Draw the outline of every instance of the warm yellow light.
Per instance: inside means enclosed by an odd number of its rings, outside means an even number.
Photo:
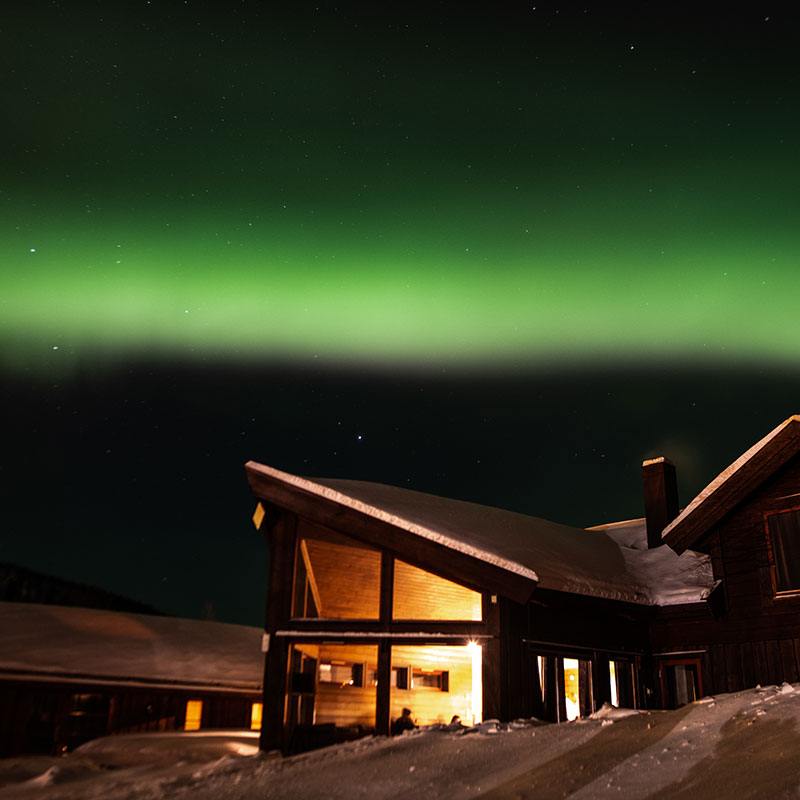
[[[566,711],[567,719],[572,720],[580,716],[580,709],[579,688],[577,680],[579,665],[578,659],[563,658],[563,664]]]
[[[482,721],[482,647],[474,641],[470,641],[467,645],[467,651],[470,653],[472,661],[472,678],[471,709],[472,724],[476,724]]]
[[[260,730],[262,725],[262,719],[263,707],[262,703],[253,703],[251,707],[251,722],[250,726],[251,730]]]
[[[201,726],[203,700],[188,700],[186,706],[184,730],[188,731],[199,730]]]
[[[609,662],[610,683],[611,703],[614,706],[618,706],[617,688],[616,684],[615,663],[612,659]]]
[[[265,510],[261,502],[258,502],[252,517],[252,520],[256,529],[256,530],[260,530],[263,520],[265,516]]]

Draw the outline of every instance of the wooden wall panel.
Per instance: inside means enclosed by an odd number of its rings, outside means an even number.
[[[696,613],[684,613],[679,610],[660,609],[650,628],[654,652],[708,650],[705,660],[710,678],[709,692],[721,692],[800,679],[800,647],[797,642],[800,625],[800,597],[775,596],[771,580],[768,542],[764,521],[764,513],[797,505],[800,488],[800,456],[795,456],[748,496],[725,517],[695,546],[711,554],[715,577],[724,581],[725,603],[713,614],[698,605]]]
[[[755,686],[758,682],[755,678],[755,672],[753,658],[753,647],[751,642],[743,642],[740,647],[740,657],[742,669],[742,680],[743,688],[750,688]]]
[[[732,643],[725,645],[726,682],[724,691],[731,692],[740,691],[743,687],[741,659],[740,648],[738,644]]]
[[[766,684],[777,684],[782,682],[782,665],[779,644],[777,640],[770,640],[766,642],[767,676]]]
[[[392,613],[393,619],[460,620],[481,620],[481,594],[472,590],[401,561],[395,559],[394,574],[394,591]]]
[[[798,672],[794,649],[794,640],[790,639],[783,639],[779,641],[779,647],[781,656],[782,676],[782,681],[793,683],[798,681]]]
[[[707,694],[714,694],[728,692],[725,649],[723,645],[713,645],[709,650],[711,665],[711,675],[713,686],[711,690],[704,687]]]
[[[754,641],[752,644],[753,650],[754,672],[754,678],[757,684],[768,684],[767,671],[767,661],[765,645],[764,641]]]

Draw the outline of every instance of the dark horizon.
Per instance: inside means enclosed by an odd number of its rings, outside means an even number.
[[[250,522],[253,507],[242,464],[251,459],[303,476],[351,478],[389,484],[498,507],[581,527],[642,516],[641,461],[664,454],[676,463],[682,506],[740,454],[799,408],[800,376],[771,370],[606,367],[565,374],[560,370],[493,375],[443,372],[418,374],[258,365],[249,367],[137,363],[110,369],[85,369],[51,382],[37,377],[7,376],[4,400],[15,421],[6,435],[3,475],[6,497],[0,560],[114,591],[174,615],[201,618],[210,612],[221,621],[261,625],[268,563],[267,547]]]

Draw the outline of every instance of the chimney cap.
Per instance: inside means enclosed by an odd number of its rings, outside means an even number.
[[[663,456],[658,457],[644,460],[642,463],[642,468],[656,464],[663,463],[667,464],[674,467],[674,463],[670,459]]]

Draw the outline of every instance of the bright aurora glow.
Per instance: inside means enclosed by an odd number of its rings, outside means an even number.
[[[42,24],[31,25],[35,10],[18,13],[4,31],[4,51],[15,76],[4,142],[1,334],[4,365],[52,369],[90,352],[111,359],[144,353],[248,358],[270,356],[394,362],[538,363],[559,360],[663,358],[797,362],[800,348],[795,328],[800,232],[794,223],[798,195],[797,86],[780,19],[759,13],[731,22],[713,43],[708,19],[690,27],[668,16],[628,22],[623,16],[523,7],[479,17],[306,9],[277,16],[256,3],[229,14],[210,2],[135,9],[83,4],[80,11],[50,9]]]

